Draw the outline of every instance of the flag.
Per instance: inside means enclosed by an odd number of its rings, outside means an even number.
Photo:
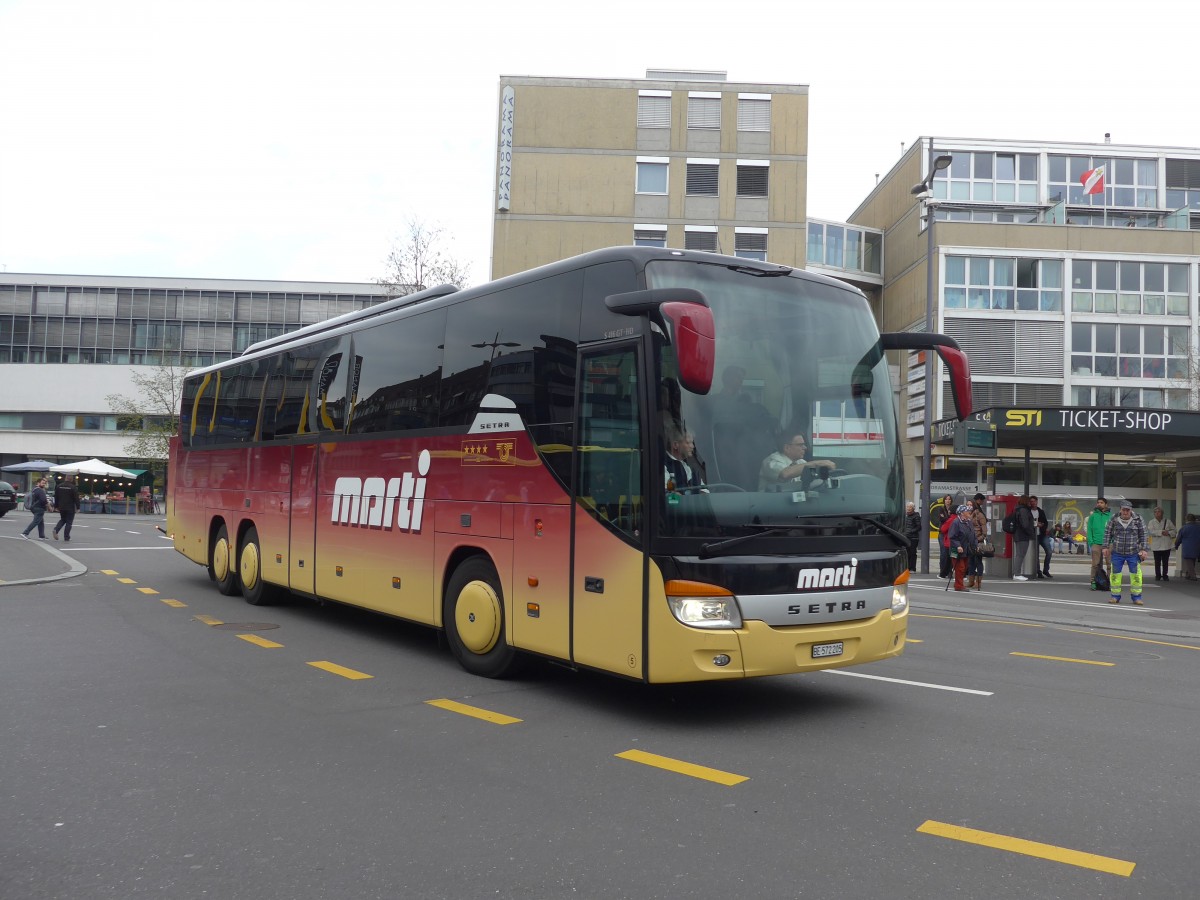
[[[1091,170],[1084,172],[1080,179],[1084,189],[1084,193],[1089,195],[1103,193],[1105,188],[1104,180],[1105,172],[1105,167],[1102,165]]]

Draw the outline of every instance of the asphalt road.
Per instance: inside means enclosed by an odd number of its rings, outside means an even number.
[[[1200,829],[1200,788],[1193,777],[1200,698],[1200,650],[1186,585],[1147,586],[1148,609],[1110,608],[1063,565],[1054,582],[988,584],[980,594],[946,594],[937,579],[915,579],[911,644],[899,660],[856,669],[723,685],[643,686],[539,663],[521,679],[494,683],[460,671],[431,631],[351,609],[296,600],[258,609],[220,594],[143,519],[103,532],[97,520],[57,551],[88,566],[85,575],[45,583],[0,585],[0,800],[0,898],[405,898],[1182,897],[1194,895],[1200,865],[1190,844]],[[0,518],[0,565],[25,521]]]

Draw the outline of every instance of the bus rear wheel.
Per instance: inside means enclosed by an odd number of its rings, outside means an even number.
[[[498,577],[490,561],[475,555],[458,566],[448,583],[444,601],[443,622],[446,636],[453,654],[462,667],[472,674],[492,678],[508,677],[518,672],[524,659],[506,642],[504,634],[504,603]]]
[[[219,592],[224,595],[231,596],[238,592],[238,580],[233,557],[233,551],[226,526],[222,524],[218,530],[211,551],[211,562],[209,568],[210,578],[216,582]]]
[[[245,533],[240,544],[238,560],[238,572],[242,595],[246,602],[256,606],[271,603],[273,589],[262,580],[261,569],[261,547],[255,526],[251,526]]]

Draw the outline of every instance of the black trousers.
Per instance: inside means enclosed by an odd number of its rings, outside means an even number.
[[[1172,550],[1153,550],[1155,569],[1155,578],[1169,577],[1169,560]]]
[[[70,541],[71,537],[71,531],[75,514],[75,510],[68,511],[60,511],[60,520],[54,528],[55,535],[61,530],[64,534],[65,540]]]

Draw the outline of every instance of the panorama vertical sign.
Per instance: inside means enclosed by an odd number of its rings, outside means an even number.
[[[497,209],[507,212],[510,208],[514,125],[515,115],[515,93],[513,87],[510,85],[503,88],[501,102],[498,156]]]

